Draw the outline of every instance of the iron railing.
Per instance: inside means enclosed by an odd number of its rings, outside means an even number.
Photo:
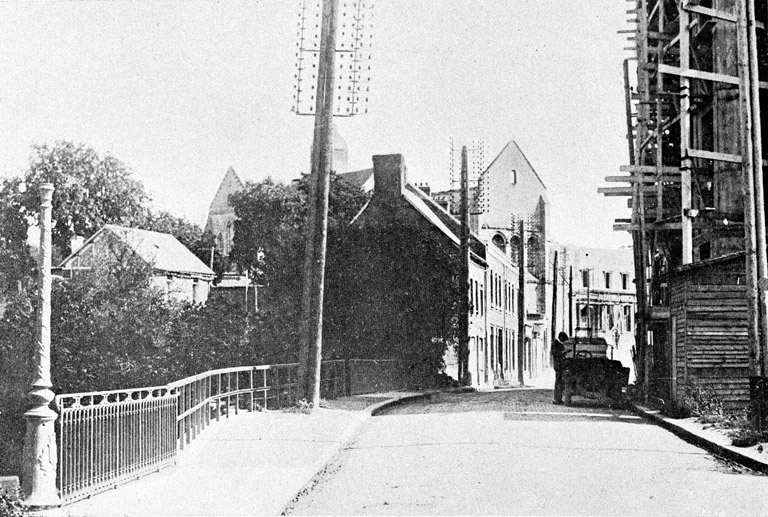
[[[168,387],[153,387],[138,389],[59,395],[56,400],[60,413],[58,421],[59,441],[58,482],[62,502],[70,502],[104,490],[130,479],[136,478],[174,464],[176,455],[177,394]]]
[[[210,371],[159,387],[59,395],[56,400],[60,415],[57,428],[59,443],[58,482],[60,497],[63,503],[70,503],[176,463],[176,452],[196,438],[211,421],[243,410],[251,411],[260,407],[274,409],[295,403],[298,391],[298,364],[283,364],[229,368]],[[321,381],[321,397],[333,398],[347,394],[345,361],[323,361]]]

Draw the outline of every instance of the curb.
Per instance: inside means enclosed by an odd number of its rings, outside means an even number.
[[[764,473],[768,473],[768,462],[758,460],[736,450],[734,446],[726,446],[718,444],[675,423],[673,419],[667,418],[661,415],[659,411],[649,409],[631,402],[629,404],[633,411],[642,417],[671,432],[685,441],[708,451],[716,455],[753,470]]]
[[[343,434],[336,447],[332,449],[319,460],[315,472],[302,487],[283,507],[279,515],[287,515],[293,508],[298,499],[310,491],[319,481],[321,477],[349,445],[355,441],[365,425],[374,417],[391,407],[396,407],[417,400],[431,399],[435,395],[441,393],[462,393],[475,392],[473,388],[462,387],[448,390],[432,390],[421,393],[399,397],[394,397],[372,405],[363,410],[364,414],[355,421]]]

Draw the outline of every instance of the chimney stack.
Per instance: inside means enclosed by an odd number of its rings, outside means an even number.
[[[394,199],[402,195],[406,182],[406,169],[403,156],[400,154],[392,154],[388,155],[373,155],[374,171],[374,191],[376,195]]]

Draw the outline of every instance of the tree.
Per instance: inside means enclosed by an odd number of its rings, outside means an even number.
[[[0,293],[5,293],[18,289],[18,284],[24,279],[30,277],[36,266],[26,243],[28,225],[20,197],[20,187],[22,183],[20,178],[3,179],[0,185]]]
[[[231,258],[241,270],[248,271],[250,276],[266,287],[263,291],[258,332],[252,332],[251,342],[260,341],[256,346],[269,358],[269,350],[281,350],[287,360],[296,361],[300,335],[298,322],[300,317],[302,272],[309,178],[304,176],[288,185],[278,183],[269,178],[259,183],[248,183],[243,191],[232,196],[231,201],[238,219],[235,223],[234,246]],[[329,248],[335,246],[346,228],[368,199],[368,194],[333,174],[329,199]]]
[[[148,211],[143,220],[138,223],[137,227],[143,229],[163,233],[171,234],[186,247],[191,250],[195,248],[200,242],[203,237],[203,229],[198,225],[193,223],[182,217],[178,217],[166,211],[152,212]]]
[[[171,234],[193,253],[203,262],[208,265],[210,264],[210,253],[215,244],[215,237],[209,232],[204,232],[200,226],[182,217],[178,217],[166,211],[155,212],[147,211],[144,220],[137,225],[138,228],[163,233]],[[219,275],[223,269],[220,255],[216,255],[213,269]]]
[[[309,183],[309,177],[305,175],[288,185],[278,183],[270,178],[258,183],[248,183],[243,191],[232,196],[231,201],[238,219],[235,223],[234,245],[232,257],[239,267],[250,272],[252,277],[262,276],[271,285],[276,284],[284,288],[300,289]],[[335,239],[358,212],[370,197],[364,192],[333,173],[329,198],[329,239]]]
[[[90,236],[105,224],[135,225],[146,218],[145,203],[148,197],[141,182],[133,178],[132,171],[124,164],[109,154],[102,157],[92,148],[70,142],[60,141],[53,145],[34,145],[29,168],[24,177],[24,181],[29,188],[19,196],[25,217],[32,221],[37,219],[40,201],[37,185],[46,182],[52,183],[56,189],[53,200],[53,219],[55,223],[52,234],[53,244],[63,257],[71,252],[70,242],[73,236]]]
[[[404,361],[416,379],[436,374],[442,368],[445,348],[456,344],[458,337],[458,302],[463,293],[458,280],[459,254],[452,242],[439,235],[396,223],[390,225],[370,224],[350,227],[329,250],[324,332],[324,352],[329,356],[368,359],[399,359]]]

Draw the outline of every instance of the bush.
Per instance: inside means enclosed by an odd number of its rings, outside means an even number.
[[[23,517],[29,514],[26,508],[22,503],[20,495],[17,490],[10,492],[1,486],[0,487],[0,517]]]
[[[696,416],[705,421],[713,422],[725,419],[726,415],[722,401],[713,390],[704,386],[691,383],[683,386],[683,395],[680,404],[682,411],[687,411],[690,416]]]

